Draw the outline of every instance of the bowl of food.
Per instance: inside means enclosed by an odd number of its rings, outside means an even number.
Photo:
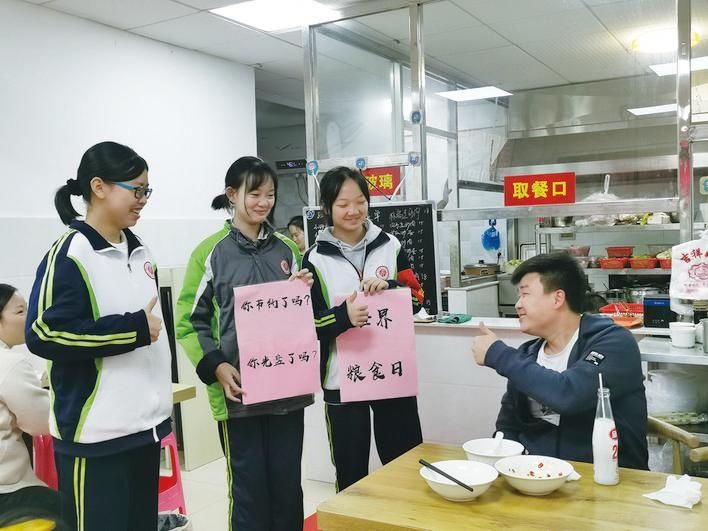
[[[498,477],[498,472],[491,465],[467,460],[448,460],[431,463],[436,467],[467,485],[472,487],[473,491],[468,490],[425,466],[421,467],[420,474],[432,490],[447,500],[458,502],[470,501],[482,495]]]
[[[524,494],[536,496],[540,496],[549,494],[561,487],[575,471],[570,463],[553,457],[529,455],[520,455],[501,459],[495,465],[496,469],[512,487]]]
[[[524,446],[518,442],[508,439],[501,439],[501,441],[491,438],[481,438],[468,441],[463,444],[463,448],[469,460],[488,464],[493,466],[499,459],[512,456],[521,455],[524,450]]]
[[[656,268],[657,264],[657,258],[652,257],[648,255],[640,255],[638,256],[634,256],[629,259],[630,268],[635,269],[651,269]]]
[[[599,261],[600,267],[603,269],[622,269],[626,267],[628,263],[628,258],[600,258]]]
[[[657,260],[658,259],[660,267],[663,269],[672,269],[672,262],[671,264],[672,257],[672,249],[668,249],[661,252],[656,255]]]

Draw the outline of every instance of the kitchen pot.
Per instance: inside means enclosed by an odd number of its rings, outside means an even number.
[[[629,303],[634,303],[643,304],[644,298],[646,296],[656,295],[660,294],[660,289],[655,287],[632,287],[630,288],[625,288],[624,292],[626,299]]]

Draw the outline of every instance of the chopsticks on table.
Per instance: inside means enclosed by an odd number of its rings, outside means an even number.
[[[473,488],[452,476],[424,460],[420,458],[419,463],[429,469],[452,481],[458,485],[466,489],[471,492],[475,492]]]

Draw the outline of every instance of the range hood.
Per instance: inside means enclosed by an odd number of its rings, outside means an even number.
[[[669,172],[677,168],[677,138],[675,114],[635,116],[626,109],[675,102],[675,80],[673,76],[660,77],[649,75],[517,92],[508,99],[506,141],[494,159],[489,172],[493,180],[501,182],[504,176],[562,171],[573,171],[578,175],[593,175],[609,173]],[[708,167],[708,155],[705,144],[694,144],[694,167]],[[694,79],[694,100],[702,99],[696,93],[704,89],[708,101],[708,85],[698,85]]]

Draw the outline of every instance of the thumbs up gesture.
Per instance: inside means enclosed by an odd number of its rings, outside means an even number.
[[[367,324],[368,320],[368,306],[356,302],[357,294],[356,289],[346,300],[346,306],[349,319],[352,325],[356,327],[361,327]]]
[[[159,336],[162,326],[162,319],[152,313],[156,305],[157,301],[157,297],[155,295],[149,302],[144,309],[150,333],[151,341],[152,343],[156,342]]]
[[[492,344],[498,340],[498,337],[492,331],[487,328],[483,322],[480,322],[479,327],[481,334],[473,338],[472,352],[477,364],[483,366],[485,363],[486,355]]]

